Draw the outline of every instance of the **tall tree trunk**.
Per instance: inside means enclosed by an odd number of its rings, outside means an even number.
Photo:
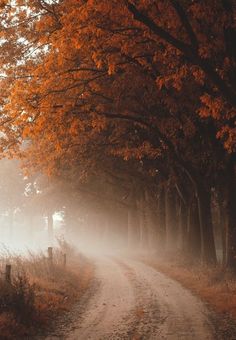
[[[145,193],[145,207],[147,223],[148,243],[150,251],[151,250],[156,250],[157,242],[157,213],[155,210],[155,203],[156,203],[153,198],[149,191],[146,188]]]
[[[209,264],[216,264],[216,254],[214,237],[211,210],[211,195],[210,188],[208,188],[204,185],[202,183],[198,183],[197,188],[198,209],[199,213],[199,217],[201,236],[201,254],[202,262]]]
[[[53,245],[54,232],[53,227],[53,214],[50,212],[49,211],[47,216],[48,232],[48,239],[49,245]]]
[[[188,209],[188,227],[187,240],[188,238],[187,252],[188,256],[195,260],[200,260],[201,258],[201,237],[200,226],[198,208],[197,199],[196,201],[195,195],[192,200],[190,202]]]
[[[227,266],[236,271],[236,185],[235,168],[235,164],[233,158],[234,157],[230,157],[227,167],[227,223],[227,243],[228,247],[227,256]]]
[[[146,207],[144,194],[142,194],[140,199],[139,206],[139,225],[140,231],[139,235],[140,239],[140,248],[142,249],[146,248],[147,250],[149,246],[148,229],[147,224]]]
[[[166,246],[166,201],[165,197],[166,197],[165,189],[163,186],[160,190],[159,196],[158,207],[159,226],[160,234],[160,240],[159,245],[160,243],[161,250],[164,250]]]
[[[227,265],[227,217],[225,209],[221,205],[220,210],[220,226],[221,230],[222,248],[222,265],[225,266]]]
[[[166,196],[166,217],[167,237],[167,250],[173,251],[177,250],[177,221],[176,200],[176,193],[175,188],[171,187],[167,189]]]
[[[216,188],[217,190],[217,205],[216,210],[217,208],[216,215],[216,221],[218,221],[219,234],[220,240],[221,258],[220,258],[222,266],[226,266],[227,264],[227,223],[226,202],[226,183],[219,179],[219,182]],[[228,176],[224,176],[225,178]]]
[[[186,205],[188,205],[183,202],[183,200],[180,200],[180,217],[179,215],[180,223],[180,234],[181,232],[180,246],[184,254],[187,252],[188,246],[188,209]]]
[[[220,173],[218,180],[218,183],[216,187],[217,192],[218,216],[218,220],[220,232],[221,241],[220,245],[221,251],[221,262],[222,266],[226,267],[227,265],[227,232],[227,224],[228,226],[227,219],[228,221],[227,212],[227,191],[228,193],[227,182],[228,178],[226,173]]]
[[[128,247],[131,248],[132,246],[136,246],[138,245],[139,233],[139,221],[137,207],[136,202],[132,202],[135,203],[129,207],[128,210]]]

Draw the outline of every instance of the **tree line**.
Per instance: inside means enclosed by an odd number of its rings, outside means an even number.
[[[176,0],[161,1],[73,0],[44,0],[22,1],[1,1],[1,66],[2,70],[1,91],[1,151],[3,155],[21,158],[23,166],[29,172],[45,172],[51,176],[80,183],[91,190],[103,206],[111,197],[127,211],[127,234],[129,239],[149,246],[153,243],[171,248],[180,248],[186,255],[201,259],[205,263],[216,263],[216,242],[220,239],[224,265],[236,269],[236,199],[235,166],[236,129],[235,122],[236,88],[235,3],[229,0],[188,1]],[[78,183],[73,190],[81,190]]]

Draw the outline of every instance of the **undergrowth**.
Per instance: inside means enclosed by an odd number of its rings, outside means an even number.
[[[236,320],[236,278],[235,274],[219,265],[217,266],[208,266],[200,264],[200,262],[194,262],[180,255],[178,256],[172,254],[158,255],[156,256],[152,256],[152,258],[144,257],[143,261],[178,281],[184,286],[192,291],[205,301],[209,303],[217,312],[229,315],[231,317]]]
[[[31,252],[25,257],[10,253],[7,249],[2,249],[0,256],[0,339],[17,339],[30,338],[38,332],[38,330],[42,331],[50,327],[52,321],[57,316],[70,309],[71,305],[77,301],[84,290],[88,287],[90,279],[92,275],[92,267],[83,256],[75,253],[74,250],[67,245],[61,243],[59,248],[54,249],[52,266],[47,257],[44,253],[36,254]],[[5,281],[5,266],[10,263],[12,267],[12,273],[11,282]],[[65,251],[67,254],[67,267],[63,266],[63,255]]]

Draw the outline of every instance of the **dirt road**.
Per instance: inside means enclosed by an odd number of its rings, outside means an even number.
[[[121,260],[106,258],[95,259],[96,271],[96,277],[90,290],[87,294],[86,301],[82,301],[76,308],[70,330],[68,332],[68,326],[61,336],[51,336],[46,339],[53,339],[82,340],[86,339],[96,340],[131,339],[135,340],[142,339],[184,339],[188,340],[193,339],[199,340],[210,339],[216,339],[214,332],[214,328],[211,323],[210,313],[202,302],[179,284],[176,282],[143,263],[132,260]]]

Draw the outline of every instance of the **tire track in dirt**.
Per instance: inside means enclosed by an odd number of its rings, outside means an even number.
[[[129,273],[129,277],[137,293],[137,303],[140,313],[137,313],[136,330],[135,328],[134,338],[143,340],[148,339],[194,339],[199,340],[216,339],[213,327],[210,320],[210,313],[201,300],[194,296],[190,292],[175,281],[158,272],[152,268],[138,261],[128,260],[122,261],[118,260],[118,263]]]
[[[97,287],[96,292],[90,299],[84,312],[77,322],[78,328],[66,336],[65,339],[71,340],[96,339],[106,340],[107,339],[121,339],[118,334],[125,334],[128,329],[129,331],[130,314],[132,309],[135,304],[135,298],[132,286],[126,276],[121,267],[112,260],[108,258],[104,258],[95,260],[96,268],[96,282]],[[127,339],[131,339],[130,338],[127,334]]]
[[[146,340],[151,339],[190,340],[215,340],[214,329],[211,323],[210,313],[202,301],[196,297],[178,283],[141,262],[129,259],[104,257],[93,259],[96,267],[95,276],[91,287],[86,294],[86,298],[77,305],[73,312],[73,321],[69,326],[64,323],[63,330],[44,339],[50,340],[55,339],[78,340]]]

